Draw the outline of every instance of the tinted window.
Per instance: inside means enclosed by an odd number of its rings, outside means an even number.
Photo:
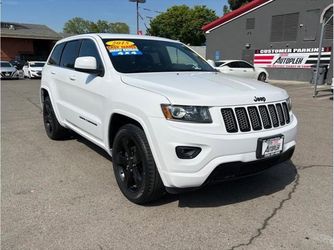
[[[239,68],[239,63],[237,62],[232,62],[227,65],[228,66],[231,68]]]
[[[102,61],[100,57],[99,53],[95,44],[92,40],[86,39],[82,41],[81,48],[80,47],[79,57],[86,56],[91,56],[96,58],[97,64],[97,68],[99,69],[103,69],[103,66]]]
[[[78,55],[80,47],[81,40],[77,40],[73,41],[67,42],[64,48],[61,59],[60,64],[61,67],[74,68],[75,59],[79,56]]]
[[[218,62],[215,62],[215,66],[218,67],[226,63],[224,62],[220,61],[216,61]]]
[[[238,62],[240,68],[253,68],[251,65],[245,62]]]
[[[55,65],[59,65],[61,54],[63,50],[65,43],[60,43],[62,44],[58,44],[54,49],[48,62],[48,64]],[[24,65],[26,66],[29,64],[27,63]]]

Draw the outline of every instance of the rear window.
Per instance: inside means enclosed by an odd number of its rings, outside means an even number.
[[[54,49],[48,62],[48,64],[53,65],[59,65],[62,52],[65,45],[65,43],[60,43],[62,44],[58,44]]]
[[[61,67],[64,67],[73,69],[74,67],[75,60],[78,56],[79,51],[80,47],[81,40],[76,40],[68,42],[67,42],[64,48],[61,59],[60,64]]]

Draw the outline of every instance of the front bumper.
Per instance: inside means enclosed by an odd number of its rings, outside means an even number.
[[[18,72],[1,72],[0,74],[0,78],[3,79],[18,79],[19,77],[19,76]]]
[[[294,147],[296,143],[295,141],[297,130],[297,119],[291,114],[291,123],[282,127],[256,132],[229,134],[213,134],[201,132],[200,126],[213,126],[213,132],[215,124],[207,125],[200,124],[192,125],[170,122],[160,118],[150,118],[151,128],[153,135],[152,139],[153,145],[152,149],[159,172],[165,186],[171,188],[187,188],[198,187],[204,184],[212,173],[225,164],[232,163],[238,163],[228,166],[236,171],[237,165],[253,162],[256,166],[259,162],[256,156],[256,151],[258,138],[263,138],[282,134],[284,137],[283,155]],[[179,159],[175,152],[176,146],[185,146],[200,147],[202,150],[200,154],[193,159]],[[274,165],[280,163],[274,161]],[[244,166],[247,170],[247,164]]]

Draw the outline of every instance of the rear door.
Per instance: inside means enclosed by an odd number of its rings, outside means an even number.
[[[98,140],[103,141],[103,123],[102,121],[105,108],[105,90],[108,83],[104,82],[103,75],[96,75],[77,71],[73,69],[69,69],[65,78],[67,82],[66,87],[63,94],[65,103],[65,107],[67,110],[67,120],[81,130]],[[97,67],[104,72],[105,70],[101,57],[100,52],[94,40],[90,39],[83,39],[82,41],[76,57],[91,56],[95,58],[97,62]],[[76,61],[71,58],[71,65]],[[66,47],[65,46],[64,52],[65,54]]]
[[[55,86],[58,97],[57,98],[57,103],[58,109],[63,119],[68,122],[73,123],[73,119],[78,113],[77,109],[73,103],[74,99],[73,82],[75,79],[74,62],[78,55],[81,43],[81,40],[71,40],[73,41],[66,42],[63,48],[62,54],[60,59],[59,66],[54,68],[51,72],[51,74],[55,80]]]

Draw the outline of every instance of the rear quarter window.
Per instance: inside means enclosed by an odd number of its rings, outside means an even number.
[[[61,44],[56,45],[52,53],[48,62],[49,65],[59,65],[62,52],[65,45],[65,43],[61,43]],[[28,66],[27,62],[25,65],[26,66]]]

